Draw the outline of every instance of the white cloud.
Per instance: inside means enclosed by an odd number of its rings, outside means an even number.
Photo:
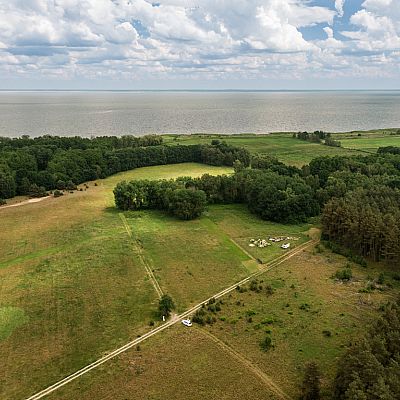
[[[335,7],[339,16],[342,17],[344,14],[344,6],[345,0],[335,0]]]
[[[276,76],[299,77],[312,74],[321,75],[339,72],[350,75],[356,71],[368,71],[368,55],[356,56],[356,52],[372,52],[371,61],[376,65],[378,58],[381,66],[388,65],[390,69],[398,57],[400,12],[395,4],[397,0],[365,0],[362,8],[351,17],[352,26],[340,33],[351,40],[340,41],[335,30],[335,16],[343,16],[344,0],[334,0],[335,9],[311,4],[309,0],[160,0],[158,6],[147,0],[0,0],[0,71],[37,76],[55,76],[71,80],[75,76],[93,78],[103,77],[144,80],[155,76],[161,79],[184,76],[194,80],[200,76],[215,79],[225,76],[239,77]],[[320,39],[307,40],[302,33],[303,29],[314,29],[320,32]],[[377,58],[376,51],[389,52],[383,57]]]

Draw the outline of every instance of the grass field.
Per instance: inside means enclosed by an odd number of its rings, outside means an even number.
[[[216,225],[241,247],[262,263],[266,263],[279,256],[285,253],[285,250],[281,249],[282,242],[274,243],[270,246],[262,248],[254,247],[249,247],[250,239],[268,239],[269,237],[284,236],[295,237],[297,240],[287,240],[291,245],[290,249],[294,248],[308,239],[307,235],[308,231],[313,226],[310,224],[288,225],[280,224],[262,220],[256,216],[248,212],[245,206],[237,204],[232,205],[214,206],[209,209],[208,216]]]
[[[377,306],[395,293],[390,289],[382,293],[362,294],[357,291],[367,285],[368,276],[375,273],[353,265],[354,282],[347,284],[337,283],[330,277],[348,262],[342,257],[330,254],[315,254],[311,251],[306,251],[259,278],[260,286],[271,285],[274,289],[274,293],[268,296],[263,288],[259,293],[249,290],[243,293],[237,291],[225,300],[221,311],[217,313],[217,322],[213,325],[205,328],[231,347],[245,355],[294,398],[298,397],[304,365],[308,361],[315,359],[323,372],[324,393],[327,394],[329,384],[334,377],[337,359],[351,340],[361,335],[369,323],[377,314]],[[260,344],[267,335],[272,339],[274,347],[266,352],[261,350]]]
[[[331,147],[299,140],[293,138],[291,134],[279,133],[281,134],[259,135],[188,135],[178,135],[180,136],[164,135],[164,142],[170,144],[187,144],[210,143],[212,139],[218,139],[223,140],[232,145],[246,148],[252,153],[265,153],[276,157],[281,161],[290,165],[301,166],[308,163],[314,158],[320,156],[328,156],[354,154],[353,150]]]
[[[2,358],[0,368],[0,397],[6,399],[22,398],[42,388],[149,329],[148,322],[154,318],[158,298],[135,251],[114,206],[112,190],[115,184],[123,179],[148,178],[152,179],[176,177],[182,174],[196,176],[206,173],[230,173],[230,169],[191,164],[145,168],[117,175],[97,182],[97,186],[90,182],[88,190],[45,200],[39,203],[0,210],[2,228],[0,235],[0,351]]]
[[[176,303],[178,311],[182,311],[203,300],[213,293],[219,291],[246,276],[256,268],[255,262],[249,263],[249,257],[230,241],[229,237],[206,217],[191,221],[179,221],[160,212],[151,211],[136,213],[127,213],[127,218],[132,230],[140,240],[144,250],[145,256],[164,291],[172,296]]]
[[[263,221],[250,214],[244,205],[211,206],[201,218],[193,221],[180,221],[157,211],[125,212],[121,218],[113,203],[112,189],[120,180],[170,178],[191,175],[231,173],[231,169],[194,164],[185,164],[143,168],[89,183],[89,189],[38,203],[0,210],[2,229],[0,233],[0,380],[0,399],[22,399],[42,389],[149,330],[149,322],[155,319],[158,296],[143,264],[144,259],[163,291],[173,297],[180,312],[257,270],[261,266],[254,259],[265,263],[285,253],[278,244],[261,249],[248,246],[250,240],[272,236],[293,236],[291,249],[314,236],[316,229],[311,224],[285,225]],[[261,291],[235,291],[223,299],[222,310],[215,314],[216,323],[202,328],[187,329],[180,324],[158,335],[63,388],[49,397],[55,399],[187,399],[189,390],[191,398],[274,399],[268,379],[296,398],[305,360],[317,359],[324,373],[324,388],[332,378],[336,360],[350,340],[359,335],[376,313],[377,304],[394,294],[392,289],[366,294],[358,293],[377,273],[374,267],[352,267],[355,278],[351,284],[340,284],[331,279],[332,274],[347,263],[344,258],[325,251],[307,250],[262,275],[257,284],[264,287]],[[267,352],[261,350],[260,341],[270,334],[275,347]],[[266,283],[275,290],[272,295],[266,294]],[[244,356],[250,364],[239,360]]]
[[[361,335],[368,324],[377,314],[377,306],[394,294],[391,289],[370,294],[358,293],[359,289],[365,286],[369,275],[378,273],[373,268],[369,270],[353,265],[354,281],[349,284],[340,284],[330,277],[348,261],[327,251],[319,253],[312,249],[304,252],[258,278],[259,285],[265,285],[259,293],[247,289],[242,293],[235,291],[222,299],[221,310],[214,315],[218,321],[211,326],[187,328],[180,324],[140,345],[139,349],[131,350],[100,369],[76,380],[48,398],[65,400],[82,399],[156,399],[173,398],[178,400],[187,398],[189,392],[191,398],[230,399],[275,399],[270,388],[254,370],[260,371],[292,398],[297,398],[305,361],[316,360],[323,372],[323,398],[328,394],[328,386],[333,377],[337,360],[351,340]],[[261,349],[260,343],[267,335],[272,338],[274,347],[266,352]],[[231,350],[249,361],[250,366],[240,362],[233,356]],[[264,290],[266,284],[271,284],[275,292],[268,296]],[[222,342],[221,346],[202,332],[211,333],[213,337]]]
[[[152,337],[149,341],[142,344],[139,350],[133,349],[95,371],[82,377],[49,396],[48,400],[70,400],[74,399],[87,400],[137,400],[194,399],[198,400],[209,399],[225,399],[240,400],[244,399],[265,400],[277,400],[268,387],[256,376],[200,332],[179,325],[159,335]]]
[[[338,134],[334,135],[335,139],[340,140],[343,148],[361,150],[359,151],[375,153],[379,147],[390,146],[400,146],[400,135],[393,135],[393,130],[378,130],[380,131],[360,132],[355,132],[342,134]]]

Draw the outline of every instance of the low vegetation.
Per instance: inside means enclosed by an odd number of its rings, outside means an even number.
[[[355,154],[338,146],[338,136],[318,131],[311,134],[283,135],[226,137],[226,142],[217,137],[201,135],[133,138],[26,138],[0,140],[0,198],[15,194],[41,196],[51,189],[53,196],[40,203],[1,209],[0,258],[1,299],[0,304],[0,352],[4,355],[0,371],[0,398],[25,398],[160,324],[162,317],[181,312],[260,269],[267,270],[219,299],[212,298],[192,316],[192,328],[179,324],[115,360],[106,369],[93,371],[50,397],[59,399],[96,398],[113,388],[113,398],[187,398],[187,386],[198,388],[200,377],[218,382],[190,394],[194,398],[274,398],[269,381],[295,399],[390,399],[398,397],[398,326],[399,303],[379,307],[395,297],[399,290],[400,224],[400,150],[391,144],[378,150],[376,154]],[[311,238],[318,238],[322,228],[322,242],[269,269],[265,264],[290,251]],[[273,147],[280,140],[290,143],[285,161],[307,148],[307,153],[290,165],[277,160]],[[204,164],[178,165],[179,161],[198,161]],[[126,169],[133,169],[104,179],[100,178]],[[118,210],[113,206],[112,187]],[[287,241],[291,249],[280,247]],[[336,157],[315,157],[326,154]]]

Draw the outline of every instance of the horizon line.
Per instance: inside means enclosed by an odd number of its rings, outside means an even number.
[[[396,92],[400,91],[400,88],[394,89],[353,89],[237,89],[233,88],[229,89],[83,89],[18,89],[0,89],[0,92],[261,92],[259,93],[266,92],[383,92]]]

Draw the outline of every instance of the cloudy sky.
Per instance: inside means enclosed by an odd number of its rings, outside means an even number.
[[[0,89],[23,88],[158,89],[219,89],[228,88],[251,89],[301,89],[400,88],[400,0],[154,0],[22,0],[0,0]]]

